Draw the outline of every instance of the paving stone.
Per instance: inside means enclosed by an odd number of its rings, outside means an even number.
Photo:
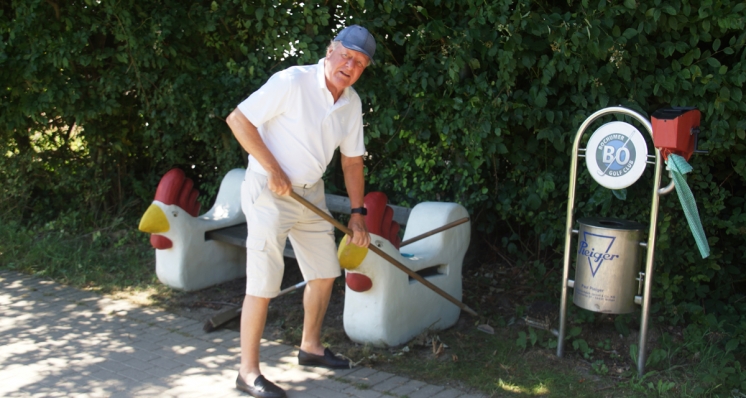
[[[113,372],[118,373],[125,370],[131,369],[126,365],[122,362],[120,362],[112,360],[107,360],[98,364],[98,366],[105,369]]]
[[[364,398],[376,398],[383,397],[384,394],[378,391],[366,388],[363,388],[358,385],[352,385],[347,389],[346,389],[341,392],[355,397]]]
[[[168,369],[156,367],[149,369],[147,372],[150,377],[146,381],[156,384],[164,383],[172,379],[179,378],[189,367],[183,364],[179,364],[177,367],[173,367]]]
[[[405,383],[387,392],[398,396],[402,396],[406,395],[407,396],[413,392],[426,385],[426,383],[420,381],[414,380],[410,380]]]
[[[133,353],[130,354],[131,358],[134,359],[141,361],[146,362],[159,358],[159,355],[151,351],[140,349],[135,349]]]
[[[350,385],[347,383],[332,379],[322,378],[314,382],[315,386],[322,387],[331,390],[340,392],[348,388]]]
[[[464,394],[462,392],[457,390],[448,388],[440,392],[433,396],[431,397],[436,398],[453,398],[460,397]]]
[[[308,396],[322,398],[348,398],[351,396],[347,393],[332,390],[322,387],[316,387],[303,391],[297,391],[299,392],[292,391],[288,392],[288,398],[300,397],[304,397]]]
[[[406,395],[409,398],[428,398],[432,397],[446,389],[442,386],[430,385],[425,385],[412,392]]]
[[[159,357],[155,359],[148,362],[156,368],[165,369],[175,369],[181,367],[186,364],[175,360],[171,358]]]
[[[117,372],[118,374],[137,381],[142,381],[150,379],[149,373],[132,368],[131,368],[120,371]]]
[[[383,381],[373,386],[375,390],[383,392],[387,392],[394,389],[410,380],[403,377],[398,376],[394,376]]]
[[[393,377],[394,375],[390,373],[377,371],[373,369],[365,367],[363,367],[358,370],[359,371],[353,372],[341,378],[351,381],[349,382],[364,384],[372,387],[373,386]]]

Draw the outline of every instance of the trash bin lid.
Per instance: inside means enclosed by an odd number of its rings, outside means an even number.
[[[604,229],[617,230],[636,230],[643,231],[647,228],[643,224],[632,221],[614,218],[602,217],[586,217],[578,219],[579,224],[591,227]]]

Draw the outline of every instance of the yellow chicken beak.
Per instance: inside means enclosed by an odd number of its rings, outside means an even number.
[[[367,255],[369,249],[366,247],[360,247],[351,243],[347,245],[347,234],[342,239],[338,249],[338,257],[341,267],[347,270],[353,270],[360,266],[360,265]]]
[[[166,216],[159,206],[151,204],[141,219],[139,226],[140,231],[153,234],[169,232],[170,226]]]

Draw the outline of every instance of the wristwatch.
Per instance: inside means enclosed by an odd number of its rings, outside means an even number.
[[[360,214],[364,216],[368,215],[367,214],[367,209],[364,207],[360,207],[356,208],[352,208],[350,212],[350,214]]]

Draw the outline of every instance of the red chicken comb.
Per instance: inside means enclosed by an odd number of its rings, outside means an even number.
[[[168,171],[161,179],[156,190],[155,199],[156,200],[168,205],[176,205],[195,218],[199,213],[200,205],[197,199],[199,192],[194,188],[194,184],[192,180],[186,177],[184,172],[181,169],[175,168]]]
[[[369,232],[380,236],[386,239],[399,250],[401,241],[398,235],[400,227],[396,221],[393,221],[393,209],[387,205],[388,201],[387,196],[381,192],[370,192],[365,196],[364,201],[368,213],[365,219],[367,228]]]

